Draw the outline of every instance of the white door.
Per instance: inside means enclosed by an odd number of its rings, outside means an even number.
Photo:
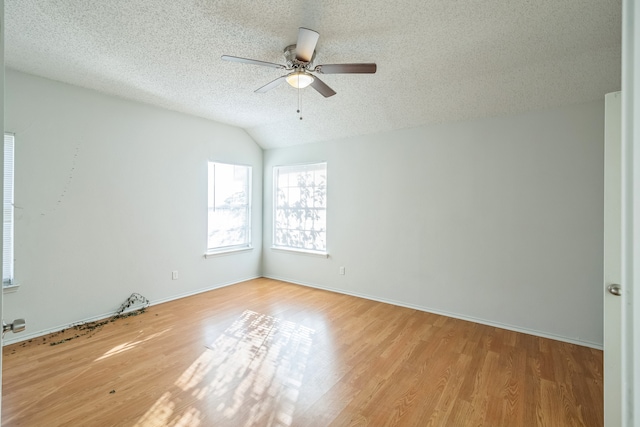
[[[5,28],[4,21],[4,0],[0,0],[0,78],[0,129],[4,141],[4,43],[5,39],[4,32]],[[1,395],[2,373],[2,339],[0,336],[0,409],[1,407]],[[4,149],[0,151],[0,159],[3,161],[0,161],[0,176],[4,176],[3,164],[4,166]],[[0,288],[0,319],[3,319],[2,314],[2,302],[3,292]],[[0,242],[2,239],[2,227],[0,227]],[[0,414],[0,421],[1,419],[1,412]]]
[[[621,92],[616,92],[605,95],[605,165],[604,188],[604,344],[604,413],[605,427],[616,427],[622,425],[622,386],[621,367],[622,363],[621,348],[622,313],[622,297],[612,294],[609,288],[615,292],[615,287],[621,283],[621,186],[622,182],[621,161]]]
[[[640,1],[632,0],[622,0],[622,141],[621,146],[622,192],[621,250],[622,268],[622,350],[622,427],[640,427],[640,24]]]

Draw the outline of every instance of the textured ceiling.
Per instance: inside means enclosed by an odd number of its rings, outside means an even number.
[[[412,0],[393,2],[386,0],[329,0],[325,1],[247,0],[5,0],[5,65],[18,70],[242,127],[265,149],[301,144],[442,122],[515,113],[601,99],[605,93],[620,89],[621,0]],[[285,84],[269,92],[257,95],[254,90],[283,74],[281,70],[220,60],[223,54],[283,63],[282,49],[295,42],[300,25],[320,32],[315,63],[376,62],[379,70],[375,75],[324,75],[321,79],[338,93],[327,99],[309,87],[300,91],[303,121],[297,116],[298,91]]]

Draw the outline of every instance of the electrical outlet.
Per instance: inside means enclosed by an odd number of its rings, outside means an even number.
[[[178,278],[178,272],[179,271],[175,270],[173,271],[172,272],[172,280],[177,280]]]
[[[339,268],[339,274],[341,275],[345,275],[345,268],[346,267],[342,266],[340,267]]]

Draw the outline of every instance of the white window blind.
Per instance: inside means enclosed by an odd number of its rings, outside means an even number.
[[[208,251],[212,252],[238,248],[250,247],[251,243],[251,182],[252,168],[249,166],[209,162],[208,167],[208,186],[209,190],[208,205]]]
[[[273,239],[274,247],[319,252],[326,252],[326,247],[327,167],[326,163],[311,164],[274,167],[274,234]]]
[[[10,134],[5,134],[4,139],[4,165],[3,188],[3,253],[2,257],[3,261],[2,269],[3,273],[3,286],[9,286],[13,284],[14,240],[14,177],[14,135]]]

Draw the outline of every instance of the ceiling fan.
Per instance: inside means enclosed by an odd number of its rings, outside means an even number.
[[[303,88],[309,85],[325,97],[333,96],[337,93],[312,73],[325,74],[351,74],[355,73],[372,74],[376,72],[377,67],[375,63],[326,64],[313,66],[313,62],[315,58],[315,49],[320,33],[310,29],[300,27],[296,44],[284,48],[284,54],[286,65],[238,57],[225,55],[220,58],[227,61],[237,62],[282,69],[290,72],[257,89],[255,93],[263,93],[275,88],[285,81],[295,88]]]

